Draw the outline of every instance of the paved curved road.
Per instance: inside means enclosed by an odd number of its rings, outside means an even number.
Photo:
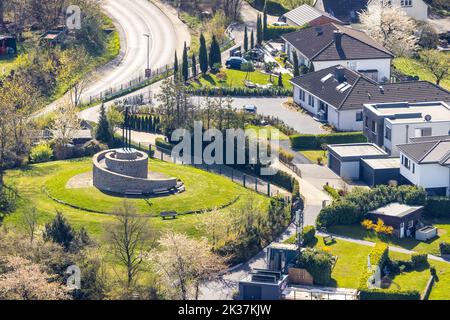
[[[172,11],[159,4],[154,4],[148,0],[105,0],[102,6],[107,15],[112,18],[120,36],[121,44],[121,52],[118,57],[106,65],[101,67],[92,74],[90,83],[84,91],[82,98],[86,102],[91,95],[96,95],[103,91],[126,82],[144,73],[147,63],[147,38],[143,35],[148,33],[151,37],[150,48],[150,65],[152,70],[172,63],[175,50],[181,53],[185,42],[190,43],[190,35],[187,27],[176,18],[176,14]],[[39,112],[37,116],[50,112],[56,107],[58,100]]]

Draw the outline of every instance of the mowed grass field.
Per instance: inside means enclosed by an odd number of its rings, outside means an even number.
[[[234,88],[245,87],[244,81],[248,80],[256,84],[262,85],[266,85],[272,83],[273,86],[277,86],[278,82],[278,76],[272,76],[272,82],[270,82],[270,76],[266,74],[259,71],[249,72],[247,77],[247,72],[242,71],[238,70],[228,69],[224,69],[227,76],[225,81],[220,81],[215,74],[209,74],[200,76],[198,80],[190,82],[193,88],[210,87],[227,87]],[[283,82],[284,88],[292,89],[292,85],[289,81],[292,77],[288,74],[283,74]]]
[[[91,170],[91,158],[86,159],[53,162],[29,166],[24,169],[7,171],[5,178],[7,183],[16,187],[21,197],[17,211],[5,218],[5,225],[14,227],[20,224],[22,212],[31,204],[38,209],[41,227],[55,216],[57,211],[61,211],[76,228],[85,227],[90,235],[101,240],[110,223],[115,222],[115,216],[107,214],[93,213],[57,203],[48,197],[46,190],[54,197],[69,203],[85,208],[109,212],[122,203],[125,199],[104,194],[93,187],[81,189],[66,189],[66,183],[72,177]],[[145,217],[151,227],[157,231],[168,228],[194,236],[202,236],[201,231],[197,228],[203,214],[193,214],[183,215],[174,220],[163,221],[160,217],[155,215],[163,211],[173,211],[182,212],[220,207],[238,199],[236,203],[218,212],[225,215],[247,197],[255,196],[260,207],[268,208],[269,198],[259,195],[236,184],[227,178],[190,167],[161,162],[156,160],[150,160],[149,169],[182,179],[186,186],[186,192],[181,194],[145,200],[141,199],[128,199],[138,208],[138,213]]]

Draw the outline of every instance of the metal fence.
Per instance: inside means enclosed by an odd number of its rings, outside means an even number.
[[[150,84],[156,80],[164,76],[170,76],[173,71],[173,65],[171,64],[152,70],[150,77],[146,77],[145,72],[139,72],[136,76],[125,83],[120,84],[103,91],[96,95],[89,96],[89,104],[90,104],[96,101],[104,101],[113,99],[114,97],[118,97],[123,95],[127,93],[130,93],[140,88]]]
[[[291,196],[289,192],[279,187],[261,179],[230,167],[226,165],[216,164],[212,165],[202,164],[188,164],[199,169],[214,173],[226,177],[239,184],[258,193],[273,197],[276,196],[283,196],[290,200]],[[162,161],[175,163],[177,164],[184,165],[182,158],[176,158],[172,156],[171,151],[157,146],[155,150],[150,153],[153,158],[158,159]],[[137,146],[143,150],[141,145]],[[151,149],[151,145],[147,150],[147,151]]]

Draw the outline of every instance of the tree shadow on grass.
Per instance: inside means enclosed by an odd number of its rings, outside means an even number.
[[[204,74],[202,78],[211,85],[214,86],[216,85],[216,83],[212,76],[208,74],[205,75]]]

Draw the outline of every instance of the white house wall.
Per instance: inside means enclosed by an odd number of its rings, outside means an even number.
[[[385,132],[387,127],[391,128],[392,132],[392,136],[391,141],[387,140],[384,136],[384,146],[391,150],[391,156],[399,156],[399,151],[397,145],[409,143],[409,139],[416,137],[416,129],[425,128],[431,128],[432,131],[431,136],[441,136],[448,135],[450,131],[450,121],[432,122],[434,121],[428,122],[415,123],[403,124],[405,123],[396,124],[390,123],[386,118],[385,123]]]
[[[350,69],[358,71],[359,70],[378,70],[378,80],[379,82],[390,79],[391,59],[387,58],[385,59],[372,59],[350,60],[346,60],[324,61],[314,61],[314,70],[317,71],[340,64]]]
[[[426,3],[422,0],[411,0],[412,2],[412,6],[401,6],[401,0],[392,0],[392,4],[401,7],[401,9],[405,11],[407,15],[415,19],[425,21],[428,19],[428,7]]]
[[[330,106],[328,114],[328,122],[334,125],[338,130],[343,131],[363,131],[363,121],[356,121],[356,115],[358,112],[362,112],[362,108],[354,110],[342,110],[338,111]],[[338,121],[335,121],[337,117]],[[330,117],[331,114],[331,119]]]

